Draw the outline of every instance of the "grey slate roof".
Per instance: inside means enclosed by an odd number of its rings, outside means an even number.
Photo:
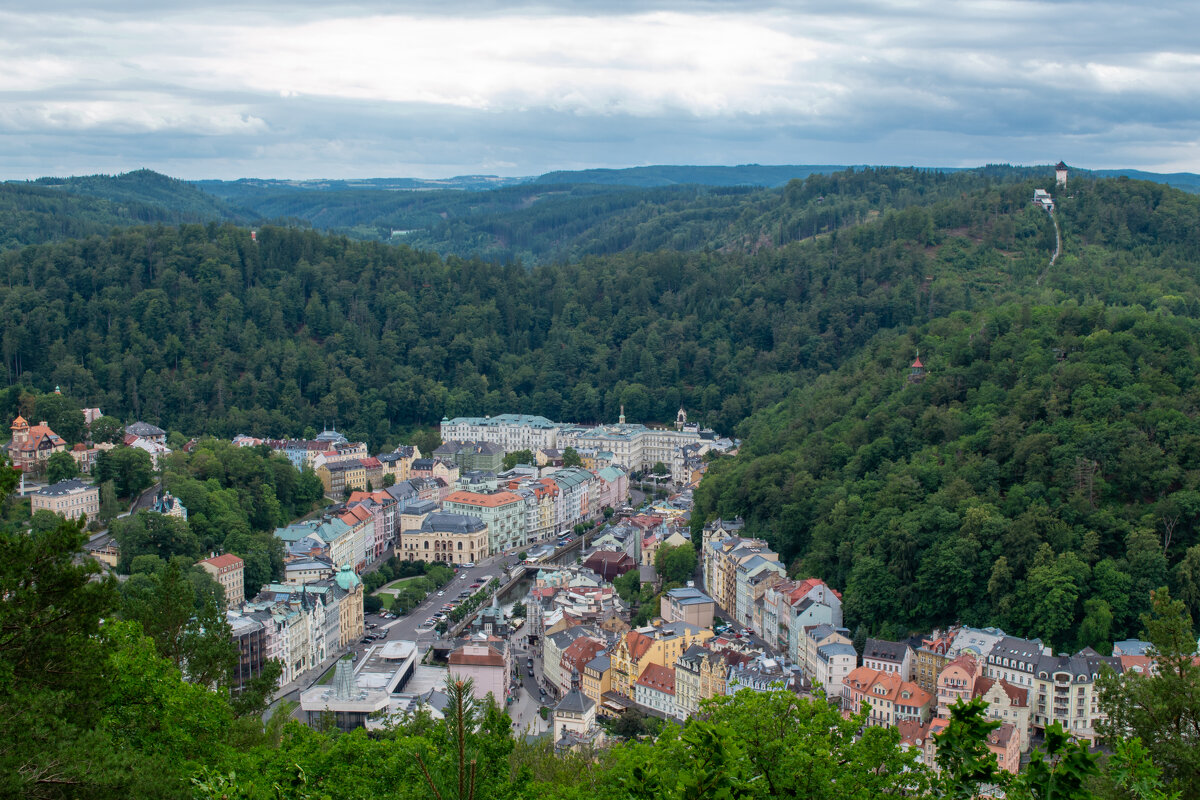
[[[447,512],[433,512],[423,521],[421,527],[421,531],[441,531],[464,534],[474,533],[486,528],[486,524],[479,518],[466,515]]]
[[[555,708],[555,712],[566,712],[582,714],[594,706],[594,702],[580,691],[578,688],[571,688]]]
[[[997,663],[997,659],[1006,658],[1031,667],[1037,664],[1042,656],[1042,648],[1040,640],[1028,640],[1007,636],[997,641],[988,655],[988,663]]]
[[[166,433],[163,429],[148,423],[142,421],[138,421],[125,427],[125,433],[143,437],[158,436],[162,436]]]
[[[857,654],[853,646],[854,645],[838,642],[824,645],[817,648],[817,655],[826,660],[832,656],[841,655],[847,655],[857,659]]]
[[[868,638],[864,644],[863,659],[869,658],[897,663],[901,663],[905,657],[908,647],[906,643]]]
[[[77,478],[71,478],[39,489],[37,493],[40,496],[62,496],[78,490],[92,488],[92,484],[88,484]]]

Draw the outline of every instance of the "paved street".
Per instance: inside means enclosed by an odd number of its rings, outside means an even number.
[[[514,663],[517,667],[517,672],[520,677],[520,684],[517,691],[517,699],[509,709],[509,713],[514,721],[514,732],[529,733],[536,735],[549,729],[549,722],[542,719],[539,713],[540,708],[550,701],[541,699],[538,682],[528,667],[528,658],[532,655],[535,659],[535,668],[540,675],[540,650],[536,648],[530,649],[524,635],[513,641],[514,653]]]
[[[368,624],[377,624],[377,628],[367,630],[385,634],[383,641],[409,640],[418,642],[419,649],[423,652],[438,638],[434,631],[423,631],[418,635],[417,628],[433,615],[444,604],[486,576],[498,578],[502,583],[506,581],[505,569],[516,561],[515,553],[493,556],[470,569],[460,570],[454,579],[441,590],[441,596],[436,592],[431,593],[421,605],[409,614],[394,620],[387,620],[375,614],[367,614],[364,621]],[[308,671],[296,680],[278,689],[275,694],[275,701],[267,716],[282,699],[298,700],[300,692],[311,687],[335,662],[347,652],[357,652],[356,662],[370,646],[357,641],[349,649],[332,655],[321,665]],[[375,562],[368,570],[377,569],[381,562]]]

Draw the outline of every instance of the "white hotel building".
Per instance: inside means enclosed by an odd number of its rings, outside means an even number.
[[[544,448],[606,451],[613,453],[613,461],[633,471],[648,471],[659,461],[671,469],[673,481],[684,482],[682,447],[701,441],[699,425],[686,423],[686,418],[681,409],[676,429],[647,427],[641,424],[626,424],[623,416],[617,424],[589,427],[565,423],[556,423],[540,416],[506,414],[493,417],[461,417],[441,420],[441,436],[444,441],[485,441],[500,445],[508,452],[525,449],[533,451]]]

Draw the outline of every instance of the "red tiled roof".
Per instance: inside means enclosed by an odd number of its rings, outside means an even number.
[[[1016,731],[1015,726],[1010,723],[1002,723],[1000,727],[992,731],[988,736],[989,745],[1006,748]]]
[[[560,660],[562,664],[576,668],[582,672],[582,668],[598,654],[604,650],[605,646],[603,642],[585,636],[575,640],[563,652]]]
[[[915,746],[924,738],[925,726],[918,721],[905,719],[899,721],[896,725],[901,737],[901,743],[911,746]]]
[[[462,665],[481,666],[504,667],[505,663],[502,655],[490,646],[486,646],[487,653],[465,652],[468,646],[476,649],[477,645],[467,645],[451,653],[448,660],[451,665]]]
[[[675,675],[674,671],[664,666],[653,664],[648,664],[636,683],[647,688],[674,695],[675,691]]]
[[[999,679],[1000,687],[1008,696],[1012,705],[1019,707],[1028,707],[1028,690],[1018,687],[1003,679]],[[990,678],[978,678],[975,682],[972,693],[972,697],[981,697],[987,694],[997,680]]]
[[[485,494],[463,491],[455,491],[444,498],[444,502],[452,502],[481,507],[493,508],[523,501],[520,496],[511,492],[503,491]]]
[[[232,554],[221,554],[201,561],[197,563],[204,563],[209,564],[218,568],[222,568],[238,566],[243,564],[242,559]]]
[[[635,631],[631,631],[627,634],[626,643],[632,660],[635,661],[641,658],[647,651],[652,644],[653,640],[646,636]]]

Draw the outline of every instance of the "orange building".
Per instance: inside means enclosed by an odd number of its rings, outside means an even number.
[[[859,713],[863,703],[869,703],[872,708],[866,724],[883,727],[893,727],[903,720],[917,721],[923,724],[931,719],[935,704],[933,696],[912,682],[903,680],[896,673],[882,672],[865,667],[858,667],[847,676],[843,689],[846,706],[851,713]]]
[[[9,447],[9,457],[13,466],[24,471],[32,471],[42,468],[52,453],[66,451],[66,442],[49,428],[46,422],[42,421],[37,425],[31,426],[23,417],[17,416],[11,425],[12,437]]]

